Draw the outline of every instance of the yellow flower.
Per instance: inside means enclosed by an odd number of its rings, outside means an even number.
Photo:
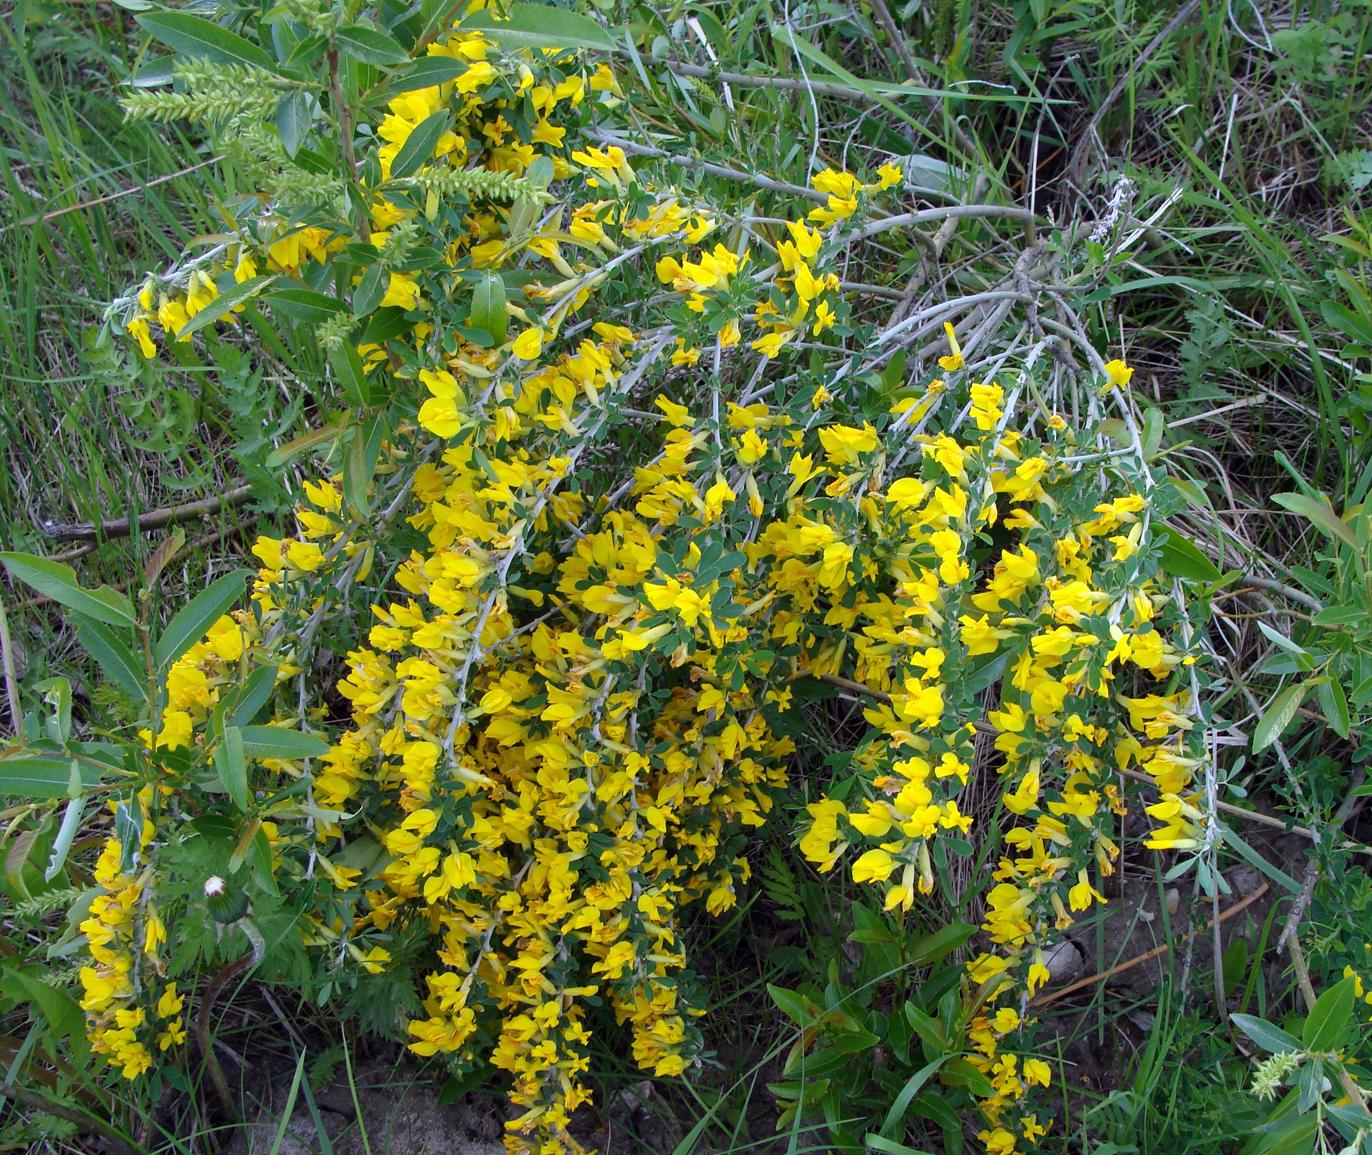
[[[407,274],[394,272],[389,274],[387,289],[379,304],[380,308],[396,307],[408,310],[414,309],[419,304],[420,298],[419,287],[414,278]]]
[[[1105,370],[1109,383],[1106,388],[1128,386],[1135,370],[1122,359],[1115,359],[1105,364]]]
[[[852,877],[855,882],[884,882],[895,869],[896,863],[889,853],[880,849],[872,849],[860,856],[854,863],[852,869]]]
[[[536,327],[526,330],[518,336],[512,344],[512,353],[523,360],[530,361],[537,359],[542,351],[544,338],[543,329]]]
[[[691,425],[693,420],[689,410],[684,406],[676,403],[661,395],[656,398],[654,403],[664,414],[668,423],[674,427],[681,427]]]
[[[125,327],[127,332],[137,340],[140,351],[145,358],[152,359],[157,355],[157,347],[151,338],[148,317],[144,315],[139,315],[128,321]]]
[[[944,322],[944,329],[951,351],[949,355],[938,358],[938,364],[946,371],[951,372],[961,369],[965,363],[960,345],[958,341],[952,323]]]
[[[759,338],[751,343],[751,348],[760,352],[769,359],[776,357],[781,349],[791,338],[793,334],[789,332],[778,332],[774,331]]]
[[[452,438],[464,424],[461,411],[464,401],[456,379],[453,374],[445,370],[422,369],[419,373],[419,379],[433,395],[419,408],[418,421],[425,429],[444,439]]]

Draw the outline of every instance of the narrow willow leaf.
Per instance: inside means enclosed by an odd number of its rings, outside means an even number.
[[[81,615],[75,615],[77,638],[81,645],[95,660],[107,678],[123,692],[136,701],[146,700],[148,693],[148,681],[146,671],[128,646],[105,624]]]
[[[1327,498],[1323,495],[1318,499],[1299,493],[1289,492],[1275,495],[1273,499],[1274,503],[1287,510],[1305,518],[1332,540],[1357,548],[1357,540],[1351,528],[1333,509]]]
[[[1306,1049],[1313,1052],[1325,1052],[1334,1050],[1338,1045],[1349,1023],[1356,999],[1355,982],[1354,978],[1346,978],[1326,990],[1320,995],[1307,1015],[1303,1028],[1302,1037]]]
[[[215,749],[215,762],[221,782],[233,803],[241,811],[246,812],[250,807],[244,739],[242,729],[227,725],[221,741]]]
[[[346,399],[354,406],[365,407],[372,403],[371,387],[359,355],[351,343],[345,341],[342,345],[329,351],[329,362],[333,369]]]
[[[114,626],[132,626],[136,619],[130,602],[124,595],[106,586],[89,591],[80,586],[71,567],[54,561],[22,553],[0,553],[0,560],[12,577],[27,584],[41,594],[92,619]]]
[[[503,279],[497,274],[487,273],[475,284],[470,315],[470,324],[488,334],[496,345],[503,343],[508,331],[508,315],[506,309],[507,298]]]
[[[384,31],[359,25],[348,25],[338,29],[334,37],[335,43],[343,54],[368,64],[384,67],[400,65],[409,61],[409,54],[394,38]]]
[[[262,299],[270,305],[274,313],[278,312],[291,319],[309,324],[318,324],[330,320],[339,313],[347,311],[347,304],[337,298],[296,285],[282,286],[264,295]]]
[[[306,93],[296,92],[284,97],[278,106],[275,121],[281,143],[288,157],[294,159],[303,145],[312,127],[313,120],[310,100]]]
[[[62,870],[75,837],[79,830],[85,809],[86,797],[82,795],[69,800],[51,852],[49,863],[44,875],[44,882],[51,882]],[[74,763],[73,771],[80,775]]]
[[[1229,1015],[1229,1020],[1261,1048],[1276,1055],[1289,1051],[1301,1051],[1301,1040],[1292,1034],[1288,1034],[1278,1026],[1274,1026],[1265,1019],[1259,1019],[1252,1015]]]
[[[330,748],[328,744],[315,735],[280,727],[267,725],[243,726],[241,730],[244,754],[249,757],[282,760],[293,760],[323,756]]]
[[[275,274],[250,278],[223,291],[186,323],[177,333],[178,341],[221,319],[235,308],[253,298],[278,278]]]
[[[164,672],[207,632],[210,626],[233,607],[243,596],[246,581],[253,571],[240,569],[218,579],[193,599],[176,615],[158,640],[154,650],[155,665],[159,672]]]
[[[615,50],[615,43],[601,26],[589,18],[563,9],[532,3],[515,3],[509,6],[507,19],[501,19],[486,10],[463,20],[462,31],[480,30],[486,37],[504,48],[577,49],[611,52]]]
[[[228,699],[231,709],[226,721],[228,726],[241,727],[250,724],[270,698],[276,682],[278,667],[271,665],[263,665],[253,670],[235,694]]]
[[[1206,583],[1217,581],[1223,576],[1219,570],[1202,551],[1191,542],[1170,528],[1163,527],[1159,558],[1161,567],[1166,574],[1186,580]]]
[[[265,463],[269,469],[277,469],[296,456],[311,449],[336,441],[344,429],[330,426],[308,432],[285,443],[267,455]]]
[[[1342,738],[1347,739],[1350,735],[1352,726],[1350,709],[1344,688],[1336,677],[1331,677],[1318,685],[1317,696],[1326,719],[1334,731]]]
[[[1252,748],[1254,753],[1260,752],[1278,740],[1287,728],[1304,700],[1308,690],[1307,684],[1302,683],[1287,687],[1275,696],[1253,731]]]
[[[449,115],[447,109],[440,109],[429,116],[412,130],[397,153],[391,167],[391,178],[397,180],[411,176],[433,157],[434,152],[449,123]]]
[[[471,67],[467,62],[445,57],[427,57],[415,61],[406,69],[390,78],[387,91],[393,95],[409,91],[437,86],[454,81]]]
[[[190,12],[168,12],[148,12],[134,18],[141,28],[156,40],[176,51],[179,56],[203,58],[221,63],[235,64],[274,70],[274,62],[262,48],[241,36]]]
[[[48,756],[23,756],[0,759],[0,798],[59,799],[69,796],[72,760],[58,755]],[[99,784],[96,770],[85,764],[81,764],[79,770],[82,787],[88,789]]]

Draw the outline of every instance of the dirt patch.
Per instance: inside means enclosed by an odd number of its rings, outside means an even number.
[[[314,1112],[303,1094],[298,1094],[278,1155],[317,1155],[327,1148],[319,1135],[322,1129],[335,1155],[419,1155],[503,1155],[501,1107],[494,1099],[475,1095],[450,1103],[440,1102],[436,1087],[409,1069],[379,1062],[356,1071],[356,1104],[347,1083],[336,1083],[316,1093]],[[268,1155],[277,1139],[295,1071],[277,1071],[258,1089],[256,1110],[227,1149],[228,1155]]]

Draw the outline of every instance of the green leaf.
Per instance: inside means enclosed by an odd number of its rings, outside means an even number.
[[[936,1055],[948,1050],[949,1040],[946,1031],[941,1023],[921,1009],[912,1001],[907,1001],[904,1007],[904,1012],[907,1020],[921,1040],[928,1052]]]
[[[282,727],[266,725],[256,725],[241,727],[243,750],[246,757],[292,760],[323,756],[329,752],[329,744],[315,735]]]
[[[279,898],[280,892],[276,882],[271,843],[265,831],[259,828],[252,839],[249,854],[254,880],[262,890]]]
[[[338,380],[345,397],[354,406],[365,407],[373,403],[370,385],[367,379],[365,369],[355,348],[350,341],[345,341],[340,345],[329,351],[328,358]]]
[[[1312,1155],[1320,1128],[1318,1113],[1310,1112],[1304,1115],[1283,1118],[1267,1125],[1271,1130],[1265,1129],[1257,1146],[1247,1151],[1245,1155]]]
[[[767,989],[774,1002],[797,1026],[806,1027],[813,1025],[816,1020],[816,1015],[806,999],[798,993],[769,983]]]
[[[1287,687],[1277,694],[1255,726],[1252,743],[1252,753],[1259,753],[1278,740],[1289,725],[1303,701],[1309,688],[1305,682]]]
[[[1307,1015],[1303,1028],[1302,1037],[1306,1049],[1313,1052],[1327,1052],[1335,1050],[1348,1026],[1356,999],[1355,979],[1350,977],[1342,980],[1326,990],[1320,995]]]
[[[0,798],[59,799],[68,797],[72,771],[72,758],[54,755],[50,757],[38,756],[23,756],[0,758]],[[95,768],[79,762],[80,785],[88,790],[100,783]]]
[[[976,927],[968,924],[952,923],[921,939],[910,948],[906,960],[908,965],[921,966],[937,963],[968,940],[976,931]]]
[[[221,742],[216,746],[214,759],[220,780],[233,803],[244,813],[249,809],[251,800],[248,788],[247,770],[243,732],[239,727],[226,726]]]
[[[109,680],[123,692],[136,701],[146,701],[148,694],[147,673],[127,645],[105,624],[82,615],[75,615],[77,639],[82,646],[95,660]]]
[[[1280,649],[1295,655],[1308,658],[1309,654],[1303,647],[1262,621],[1258,621],[1257,624],[1261,633]]]
[[[266,287],[277,279],[276,274],[249,278],[222,292],[184,325],[176,334],[178,341],[215,322],[231,312],[236,307],[258,295]]]
[[[178,612],[157,641],[154,651],[155,664],[159,673],[163,673],[205,635],[206,631],[242,598],[246,580],[253,574],[249,569],[239,569],[218,579],[194,598]]]
[[[384,31],[355,24],[339,28],[335,34],[335,43],[345,55],[369,64],[383,67],[400,65],[409,61],[409,54],[394,38]]]
[[[273,312],[279,312],[294,320],[315,324],[327,321],[339,313],[347,311],[347,304],[337,298],[302,287],[291,286],[277,289],[263,296],[263,300],[271,305]]]
[[[85,1018],[80,1006],[68,992],[49,985],[37,976],[10,963],[5,963],[0,971],[0,989],[7,997],[30,1002],[40,1010],[53,1032],[70,1046],[81,1065],[85,1066],[89,1059],[89,1045],[86,1037]]]
[[[1141,434],[1141,446],[1145,461],[1151,461],[1155,459],[1159,450],[1166,425],[1165,419],[1161,411],[1152,407],[1148,407],[1144,410]]]
[[[901,1133],[897,1128],[903,1128],[905,1113],[912,1099],[929,1080],[951,1056],[942,1054],[913,1074],[892,1103],[879,1130],[882,1137],[890,1139]]]
[[[48,866],[44,874],[44,882],[51,882],[63,868],[75,837],[79,830],[84,813],[86,800],[84,794],[69,799],[59,830],[52,847]],[[73,762],[71,773],[79,780],[79,767]]]
[[[614,52],[616,46],[606,30],[589,18],[560,8],[530,3],[515,3],[510,6],[508,19],[501,20],[488,11],[477,13],[462,22],[462,31],[477,30],[503,48],[580,49],[595,51]]]
[[[277,469],[300,454],[312,449],[337,441],[347,427],[325,426],[296,437],[275,449],[265,457],[265,464],[268,469]]]
[[[1357,539],[1349,525],[1334,511],[1327,497],[1321,494],[1319,499],[1298,493],[1289,492],[1275,495],[1273,500],[1275,504],[1306,519],[1332,540],[1357,548]]]
[[[942,1073],[943,1080],[950,1085],[966,1088],[979,1098],[989,1098],[996,1093],[988,1077],[966,1059],[961,1057],[953,1057],[945,1066]]]
[[[388,87],[389,93],[394,94],[450,83],[465,73],[470,66],[467,62],[436,56],[422,58],[391,78]]]
[[[890,1155],[933,1155],[925,1149],[917,1149],[881,1135],[869,1133],[864,1138],[864,1146],[869,1150],[884,1152]]]
[[[496,346],[503,342],[508,330],[507,298],[503,279],[497,274],[487,273],[477,283],[474,289],[469,324],[488,333]]]
[[[275,686],[278,667],[271,665],[263,665],[253,670],[231,700],[232,708],[226,720],[228,726],[241,727],[249,724],[267,702]]]
[[[281,143],[288,157],[294,159],[309,134],[313,123],[310,100],[306,93],[296,92],[284,97],[278,105],[275,121]]]
[[[1325,628],[1334,628],[1347,625],[1365,625],[1369,618],[1368,609],[1357,605],[1336,605],[1330,606],[1316,614],[1312,620],[1313,624]]]
[[[1231,828],[1221,822],[1217,824],[1222,840],[1259,871],[1291,893],[1299,893],[1301,888],[1294,878],[1274,865],[1251,846]]]
[[[369,497],[382,443],[389,432],[389,426],[383,414],[374,414],[355,429],[344,460],[343,491],[345,502],[355,518],[362,520],[369,516],[370,504]]]
[[[243,37],[201,17],[188,12],[151,12],[134,17],[141,28],[156,40],[175,50],[181,56],[202,58],[221,63],[235,64],[274,70],[274,62],[263,49]]]
[[[411,176],[432,158],[440,139],[448,127],[449,115],[447,109],[440,109],[429,116],[412,130],[395,156],[391,168],[391,179],[401,179]]]
[[[386,294],[389,283],[389,271],[379,263],[367,270],[353,293],[352,300],[352,310],[354,317],[363,318],[374,312]]]
[[[1317,696],[1330,727],[1342,738],[1347,739],[1351,732],[1351,715],[1345,691],[1340,681],[1332,676],[1317,686]]]
[[[1169,527],[1162,527],[1161,532],[1162,539],[1159,550],[1159,561],[1164,573],[1185,580],[1206,583],[1218,581],[1223,575],[1210,559],[1190,541]]]
[[[75,573],[70,566],[24,553],[0,552],[0,560],[13,578],[28,585],[41,594],[96,621],[115,626],[132,626],[136,619],[131,605],[124,595],[106,586],[91,590],[84,589],[78,584]]]

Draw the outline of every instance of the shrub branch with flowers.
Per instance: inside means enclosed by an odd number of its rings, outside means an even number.
[[[981,944],[966,963],[958,1034],[985,1085],[977,1130],[996,1154],[1031,1147],[1049,1123],[1027,1100],[1050,1070],[1017,1044],[1052,938],[1102,899],[1125,807],[1147,805],[1153,849],[1203,852],[1210,844],[1191,622],[1181,588],[1161,571],[1162,521],[1178,501],[1128,400],[1129,367],[1087,351],[1084,374],[1047,371],[1072,346],[1041,326],[990,374],[973,373],[950,324],[936,371],[904,373],[895,328],[878,333],[840,282],[846,258],[871,237],[903,226],[900,167],[816,173],[817,200],[784,217],[754,217],[697,197],[603,138],[623,102],[598,24],[557,10],[421,10],[389,26],[309,0],[288,0],[234,31],[185,12],[147,14],[145,28],[174,51],[164,85],[130,95],[130,115],[206,121],[244,194],[223,206],[224,232],[112,305],[108,323],[151,359],[282,326],[312,334],[326,354],[338,408],[296,452],[325,449],[319,476],[303,484],[290,531],[257,539],[247,605],[242,571],[216,581],[162,631],[113,591],[62,593],[114,682],[146,701],[137,741],[81,747],[72,798],[104,797],[114,819],[78,921],[89,959],[79,974],[92,1045],[124,1079],[137,1080],[185,1043],[195,967],[204,959],[331,995],[384,983],[414,991],[401,1029],[411,1050],[462,1070],[484,1061],[509,1075],[510,1151],[580,1151],[567,1125],[588,1092],[589,1034],[606,1007],[647,1073],[686,1075],[706,1046],[682,912],[730,910],[749,883],[749,837],[766,822],[789,823],[807,860],[872,887],[893,918],[913,917],[958,860],[991,845]],[[804,805],[792,725],[798,688],[819,684],[860,695],[866,729],[854,752],[855,787]],[[34,736],[6,765],[54,763],[57,743]],[[16,554],[10,571],[53,589],[67,579]],[[190,946],[168,948],[173,922]]]

